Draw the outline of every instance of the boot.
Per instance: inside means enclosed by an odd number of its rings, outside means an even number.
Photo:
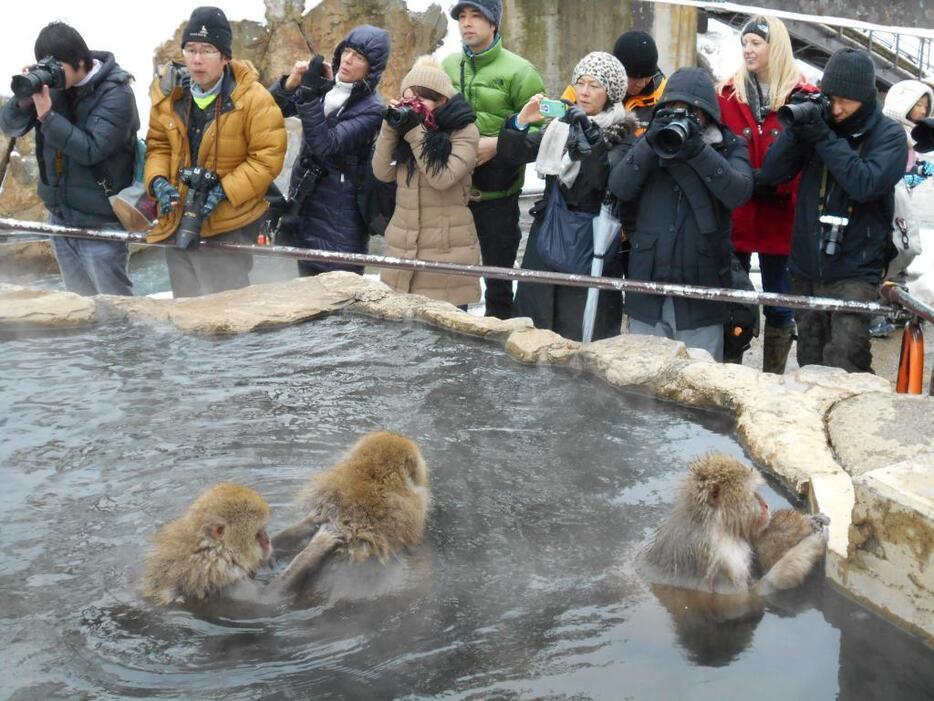
[[[763,372],[779,374],[784,374],[788,355],[795,336],[795,330],[794,326],[786,327],[777,327],[766,321],[764,332],[763,359]]]

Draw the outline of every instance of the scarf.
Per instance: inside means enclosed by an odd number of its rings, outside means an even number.
[[[349,98],[353,87],[353,83],[347,83],[336,80],[334,86],[325,94],[323,106],[325,116],[328,116],[343,106]]]
[[[211,105],[220,93],[224,77],[223,73],[213,86],[207,90],[202,89],[197,83],[191,82],[190,89],[193,101],[202,111]]]
[[[604,140],[607,146],[611,147],[621,142],[630,129],[628,115],[622,103],[616,102],[609,110],[604,110],[590,118],[600,129]],[[580,161],[571,159],[565,142],[563,146],[560,164],[556,173],[562,184],[567,188],[572,187],[580,172]],[[540,168],[545,165],[544,160],[548,158],[548,154],[543,154],[544,149],[540,148],[539,156],[536,160],[536,172],[547,175],[553,174],[547,166]],[[544,144],[547,137],[547,131],[555,121],[545,127],[545,136],[542,143]]]
[[[450,134],[475,122],[476,116],[472,107],[460,94],[456,94],[443,106],[431,111],[433,127],[429,128],[427,124],[420,147],[422,156],[426,161],[428,171],[434,175],[442,171],[447,166],[452,149]],[[409,142],[401,138],[393,151],[393,157],[398,166],[405,166],[407,170],[406,183],[410,183],[416,169],[415,157]]]

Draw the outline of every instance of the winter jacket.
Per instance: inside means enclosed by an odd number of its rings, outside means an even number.
[[[635,121],[627,114],[624,119],[604,131],[604,139],[592,147],[591,154],[581,160],[580,172],[570,188],[558,182],[559,192],[570,210],[597,214],[605,197],[610,171],[634,142]],[[537,328],[548,329],[572,340],[581,340],[583,315],[587,296],[587,289],[544,284],[519,282],[514,307],[514,316],[530,317]],[[511,160],[528,163],[536,160],[545,131],[524,131],[516,129],[512,118],[506,120],[500,133],[498,151]],[[594,340],[619,335],[622,321],[622,298],[619,292],[600,291],[593,335]],[[546,178],[545,197],[534,205],[531,212],[535,218],[531,227],[521,267],[527,270],[554,271],[539,256],[535,246],[557,175]],[[615,255],[605,260],[603,273],[604,277],[622,277],[624,271],[620,257]]]
[[[422,126],[411,129],[403,137],[414,157],[414,167],[409,178],[409,168],[398,161],[399,134],[384,122],[378,137],[372,163],[374,176],[384,182],[397,182],[396,207],[385,234],[387,255],[403,258],[470,264],[480,264],[480,249],[472,213],[467,206],[479,140],[479,131],[474,123],[448,133],[435,131],[430,144],[428,131]],[[380,273],[382,281],[398,292],[419,294],[460,305],[480,300],[480,286],[478,278],[401,270],[385,270]],[[434,148],[434,165],[429,154]],[[449,148],[443,142],[447,136]]]
[[[790,181],[803,170],[798,193],[789,270],[796,275],[819,283],[856,278],[879,285],[887,262],[894,206],[893,195],[894,187],[904,173],[907,156],[907,142],[902,127],[882,113],[878,105],[872,105],[862,122],[851,126],[848,137],[837,132],[845,129],[840,125],[834,125],[813,145],[801,140],[791,128],[783,132],[768,153],[758,178],[765,185],[776,185]],[[827,172],[826,214],[846,216],[851,204],[852,208],[839,253],[831,257],[825,254],[822,226],[819,222],[820,193],[825,167]]]
[[[904,127],[908,137],[909,148],[914,149],[915,142],[910,133],[917,125],[908,119],[909,113],[922,96],[927,95],[929,102],[929,113],[925,117],[930,117],[934,112],[934,91],[928,84],[915,80],[907,80],[894,84],[886,95],[883,110],[884,115],[892,119]]]
[[[720,112],[712,86],[699,69],[681,69],[671,76],[658,106],[671,102],[687,102],[703,110],[710,118],[704,133],[704,145],[699,154],[685,161],[673,163],[660,160],[643,135],[613,169],[609,181],[609,189],[623,204],[630,203],[636,208],[636,224],[630,235],[631,247],[628,274],[630,279],[656,282],[731,287],[731,211],[745,202],[752,193],[753,176],[746,143],[719,123]],[[725,323],[729,313],[726,303],[673,297],[677,329],[688,330]],[[661,320],[665,296],[626,293],[626,310],[631,317],[652,326]]]
[[[750,201],[733,211],[733,243],[735,251],[747,253],[755,252],[778,255],[787,255],[790,251],[792,230],[798,183],[798,178],[774,188],[763,188],[759,191],[755,191]],[[722,123],[735,134],[745,139],[749,149],[750,163],[754,171],[760,169],[768,151],[783,129],[775,111],[770,111],[761,123],[755,117],[750,106],[738,100],[734,90],[734,82],[731,78],[718,93]],[[816,88],[802,80],[795,89],[804,92],[817,92]]]
[[[136,148],[136,134],[140,124],[133,92],[130,86],[131,76],[118,65],[110,52],[92,52],[92,58],[101,62],[101,67],[87,85],[51,91],[52,109],[42,123],[38,121],[32,99],[23,110],[15,98],[8,99],[0,115],[0,126],[7,135],[17,138],[36,126],[36,153],[39,169],[38,194],[51,214],[69,226],[92,227],[118,223],[107,196],[129,185],[133,178]],[[103,178],[108,183],[109,194],[98,182]]]
[[[473,54],[466,46],[461,54],[452,54],[444,59],[443,66],[457,91],[461,92],[477,113],[477,126],[482,137],[494,137],[498,135],[505,119],[522,108],[533,95],[544,92],[544,85],[540,76],[527,60],[505,49],[498,34],[493,45],[484,52]],[[522,166],[498,154],[474,171],[473,186],[479,200],[497,199],[518,193],[522,187],[525,172]]]
[[[226,197],[202,224],[201,236],[208,237],[236,230],[261,218],[269,207],[265,197],[268,187],[281,170],[286,150],[286,137],[282,115],[269,93],[259,81],[258,73],[250,62],[234,60],[229,63],[219,99],[220,116],[209,122],[202,136],[197,163],[192,165],[188,132],[190,91],[179,84],[167,86],[163,81],[154,81],[151,91],[152,104],[149,126],[144,181],[151,192],[153,179],[160,176],[167,178],[179,191],[184,204],[188,189],[178,178],[180,168],[198,165],[217,171]],[[147,239],[151,242],[163,241],[173,235],[180,223],[183,208],[179,206],[161,218]]]
[[[302,243],[311,248],[352,253],[366,253],[368,249],[368,233],[356,203],[357,185],[362,182],[365,167],[371,156],[371,148],[380,126],[384,105],[376,90],[387,64],[390,48],[389,36],[384,30],[367,26],[354,28],[335,49],[332,59],[332,71],[337,75],[343,50],[349,46],[367,57],[369,64],[369,76],[354,84],[349,97],[342,107],[326,116],[324,112],[324,96],[299,103],[299,93],[285,90],[285,75],[270,89],[285,116],[298,116],[302,122],[303,142],[300,158],[295,161],[291,177],[291,187],[296,187],[305,169],[301,159],[310,159],[326,173],[299,211],[298,236]],[[313,263],[313,267],[320,270],[342,269],[348,266]]]

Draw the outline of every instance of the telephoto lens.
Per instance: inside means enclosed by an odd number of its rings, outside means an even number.
[[[219,183],[219,177],[213,171],[200,167],[182,169],[179,175],[182,182],[189,187],[182,214],[182,219],[176,234],[176,247],[187,250],[197,248],[200,244],[203,219],[201,212],[208,194],[213,187]]]

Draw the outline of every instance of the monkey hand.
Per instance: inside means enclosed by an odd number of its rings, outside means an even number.
[[[320,547],[330,549],[346,543],[346,539],[329,524],[324,524],[318,530],[310,542],[315,543]]]

